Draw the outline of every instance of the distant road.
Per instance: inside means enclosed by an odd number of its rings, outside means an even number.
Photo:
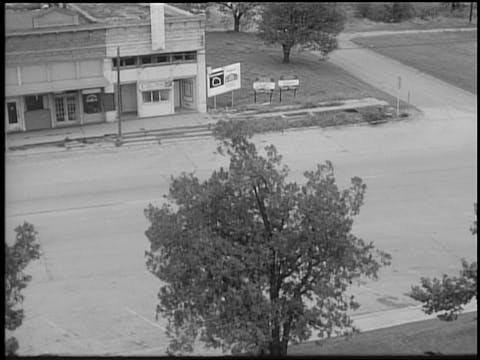
[[[350,40],[356,37],[361,37],[393,34],[424,33],[452,31],[476,31],[476,27],[456,29],[409,30],[395,31],[372,31],[357,33],[342,33],[339,37],[339,49],[330,55],[330,61],[346,70],[353,75],[369,84],[394,96],[399,95],[401,100],[406,102],[408,98],[408,92],[410,92],[410,103],[423,111],[427,118],[437,119],[467,116],[476,116],[477,99],[476,95],[435,78],[416,69],[405,65],[397,61],[356,45]],[[398,76],[401,76],[401,88],[398,93]],[[344,51],[341,49],[349,49]]]

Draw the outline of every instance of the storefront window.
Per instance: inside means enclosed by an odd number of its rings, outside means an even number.
[[[100,94],[98,93],[96,94],[84,94],[83,97],[83,101],[84,113],[89,114],[97,113],[101,112],[101,107]]]
[[[36,96],[25,96],[25,100],[26,106],[27,111],[42,110],[43,108],[43,96],[39,95],[34,95]]]
[[[161,101],[168,101],[169,99],[170,90],[160,90],[160,97]]]
[[[142,92],[143,101],[144,103],[157,102],[164,101],[168,101],[170,96],[170,90],[164,89],[166,90],[160,90],[146,91]]]

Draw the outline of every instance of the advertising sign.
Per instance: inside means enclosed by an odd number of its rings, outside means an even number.
[[[139,85],[139,90],[142,91],[147,91],[164,89],[168,89],[172,88],[172,80],[157,80],[155,81],[148,81],[140,82]]]
[[[236,63],[229,65],[214,69],[207,68],[208,82],[208,97],[210,97],[224,93],[229,92],[233,90],[241,88],[240,63]]]
[[[289,90],[298,89],[299,85],[299,80],[297,76],[295,75],[291,75],[293,76],[281,76],[279,80],[278,81],[278,87],[282,90]]]
[[[272,92],[275,88],[275,82],[273,78],[269,78],[264,77],[260,78],[257,78],[253,84],[253,89],[257,92]]]

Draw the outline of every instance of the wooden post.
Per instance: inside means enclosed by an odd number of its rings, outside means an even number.
[[[234,97],[234,90],[232,90],[231,99],[231,105],[233,111]]]
[[[216,111],[216,94],[214,97],[214,108]]]
[[[279,88],[279,94],[280,94],[279,99],[280,103],[282,100],[282,90],[283,89]]]
[[[472,21],[473,10],[473,6],[474,2],[471,2],[470,5],[469,21],[470,24]],[[478,7],[477,8],[478,10]]]
[[[397,98],[397,103],[396,112],[398,118],[399,115],[399,100],[401,84],[401,76],[398,77],[398,81]]]
[[[122,138],[121,117],[122,107],[121,96],[121,92],[120,71],[120,49],[118,45],[117,50],[117,98],[118,102],[117,102],[118,124],[118,129],[117,146],[122,144]]]

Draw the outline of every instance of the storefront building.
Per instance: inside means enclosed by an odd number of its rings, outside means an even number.
[[[118,120],[117,87],[117,50],[120,51],[121,112],[133,118],[150,117],[172,114],[186,109],[202,112],[206,111],[204,15],[193,15],[163,4],[152,4],[148,7],[138,5],[145,15],[143,21],[110,21],[106,19],[98,20],[81,10],[76,3],[74,7],[41,9],[27,13],[15,11],[10,19],[29,17],[30,21],[14,21],[6,24],[5,85],[5,131],[24,131],[81,125],[100,122],[113,122]]]

